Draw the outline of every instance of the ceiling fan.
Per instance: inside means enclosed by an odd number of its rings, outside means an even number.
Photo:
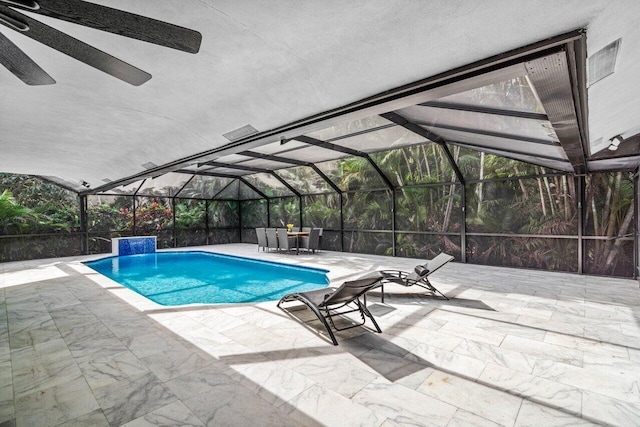
[[[24,14],[18,10],[24,10],[100,30],[191,53],[198,53],[202,37],[199,32],[154,19],[108,7],[80,0],[0,0],[0,24],[135,86],[139,86],[151,78],[150,74]],[[29,85],[42,85],[55,84],[55,80],[10,40],[0,33],[0,63],[25,83]]]

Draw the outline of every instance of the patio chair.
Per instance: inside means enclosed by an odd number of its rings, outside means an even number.
[[[267,240],[266,229],[264,228],[256,228],[256,233],[258,245],[258,251],[259,251],[261,247],[264,251],[267,246]]]
[[[266,228],[267,248],[268,250],[273,249],[278,249],[278,241],[277,237],[276,230],[275,228]]]
[[[382,332],[376,321],[366,306],[366,293],[380,285],[383,275],[379,272],[373,272],[354,280],[344,282],[339,288],[329,287],[304,292],[288,294],[281,298],[277,306],[285,311],[281,305],[286,302],[299,301],[306,305],[317,317],[325,328],[334,345],[339,345],[331,328],[340,331],[364,325],[367,317],[371,320],[378,333]],[[352,319],[350,325],[342,327],[335,326],[333,317],[355,312],[359,312],[362,321],[354,323]]]
[[[424,264],[415,267],[413,272],[409,272],[398,270],[385,270],[381,271],[384,277],[382,283],[393,283],[402,285],[407,287],[415,285],[420,286],[430,291],[435,295],[436,293],[448,300],[449,298],[433,286],[427,277],[455,258],[445,253],[441,253]],[[384,302],[384,288],[382,286],[381,301]]]
[[[277,229],[278,245],[278,250],[283,249],[289,251],[293,249],[297,249],[297,242],[296,237],[291,237],[287,235],[287,229]]]
[[[302,236],[301,238],[300,247],[305,249],[309,252],[313,251],[314,254],[319,247],[319,238],[320,228],[314,228],[309,231],[309,236]]]

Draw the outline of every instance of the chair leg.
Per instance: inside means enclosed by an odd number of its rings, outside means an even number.
[[[304,303],[308,308],[312,310],[317,317],[322,323],[332,341],[333,345],[337,346],[338,343],[330,327],[322,313],[321,313],[316,306],[311,303],[305,298],[300,296],[296,294],[295,299],[300,301]],[[282,309],[281,304],[283,301],[282,299],[278,302],[277,306]]]
[[[447,300],[450,300],[450,298],[445,295],[437,289],[435,288],[433,288],[435,292],[439,293],[439,294]]]
[[[422,287],[430,291],[435,294],[439,294],[447,300],[449,300],[449,298],[436,288],[432,285],[428,279],[423,280],[425,281],[415,283]]]
[[[361,311],[370,319],[374,325],[378,333],[382,332],[380,328],[375,319],[368,309],[365,304],[364,304],[358,300],[357,299],[357,303]]]
[[[330,327],[325,318],[316,307],[312,305],[308,305],[316,315],[318,318],[323,324],[333,343],[337,347],[338,343]]]
[[[449,300],[449,298],[444,294],[436,288],[427,280],[427,284],[432,292],[439,294],[447,300]]]

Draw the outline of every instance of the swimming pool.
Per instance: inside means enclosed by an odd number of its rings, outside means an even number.
[[[240,257],[197,251],[167,252],[105,258],[100,260],[85,262],[87,266],[159,304],[166,305],[180,305],[204,303],[240,303],[276,300],[288,293],[305,291],[325,286],[329,283],[326,270],[263,261]]]

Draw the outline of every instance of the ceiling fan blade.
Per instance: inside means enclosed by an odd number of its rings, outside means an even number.
[[[49,75],[28,56],[0,32],[0,63],[21,80],[28,85],[50,85],[56,83],[54,79]]]
[[[27,30],[20,31],[20,33],[52,48],[68,55],[95,68],[137,87],[152,78],[150,74],[112,56],[49,26],[0,4],[0,14],[4,15],[27,26]]]
[[[162,21],[108,7],[80,0],[0,0],[0,3],[10,4],[33,12],[92,28],[117,34],[190,53],[198,53],[202,38],[199,32]]]

